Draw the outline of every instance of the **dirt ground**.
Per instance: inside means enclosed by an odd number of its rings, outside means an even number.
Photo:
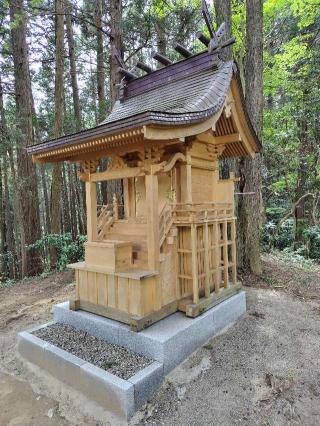
[[[202,347],[168,376],[158,393],[132,418],[131,425],[238,425],[320,425],[320,268],[312,267],[306,270],[276,256],[267,255],[264,259],[264,274],[259,278],[250,276],[242,277],[246,287],[248,312],[234,325]],[[0,290],[0,425],[89,425],[115,425],[119,423],[71,390],[56,383],[46,376],[40,377],[23,364],[16,351],[16,332],[52,319],[52,305],[68,298],[74,291],[72,272],[64,272],[42,279],[38,278],[24,281]]]

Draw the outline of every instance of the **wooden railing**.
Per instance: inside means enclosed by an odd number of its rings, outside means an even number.
[[[160,248],[161,248],[169,232],[174,221],[174,217],[173,210],[172,206],[169,204],[165,204],[159,216],[159,234]]]
[[[98,215],[97,224],[97,230],[98,240],[101,240],[100,241],[104,239],[107,232],[108,232],[114,221],[113,210],[112,205],[108,204],[109,205],[98,205],[97,208],[97,217]]]
[[[175,223],[179,229],[178,247],[179,263],[179,271],[178,276],[180,283],[182,297],[192,295],[194,305],[198,303],[200,297],[204,297],[209,298],[213,293],[218,294],[221,289],[226,289],[232,284],[237,284],[236,255],[236,229],[235,225],[236,219],[234,216],[232,204],[203,203],[201,204],[177,204],[175,211]]]
[[[217,219],[222,218],[233,217],[234,213],[233,205],[230,203],[214,203],[209,202],[207,203],[176,203],[174,207],[176,219],[174,219],[178,222],[196,222]]]

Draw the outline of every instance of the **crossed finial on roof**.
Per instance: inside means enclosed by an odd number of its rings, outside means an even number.
[[[205,35],[201,32],[197,32],[196,36],[208,49],[208,53],[218,54],[222,48],[229,46],[235,42],[235,38],[233,37],[222,43],[222,39],[226,32],[226,27],[225,22],[221,24],[217,31],[214,31],[212,20],[206,1],[202,0],[201,8],[204,19],[210,35],[210,38]],[[112,48],[113,54],[119,66],[118,70],[123,77],[119,90],[124,89],[125,82],[129,82],[139,76],[135,72],[137,68],[138,68],[149,74],[154,71],[150,66],[139,61],[135,65],[131,70],[128,70],[118,50],[113,46]],[[154,51],[151,56],[160,63],[165,66],[171,65],[173,62],[165,56],[159,53]],[[185,58],[193,56],[192,52],[187,49],[179,43],[176,43],[173,48]]]
[[[208,29],[211,38],[206,37],[202,32],[197,32],[196,37],[204,44],[208,47],[209,53],[212,53],[230,45],[235,42],[235,38],[233,37],[227,40],[226,42],[222,43],[222,39],[226,32],[226,26],[224,22],[223,22],[215,33],[212,22],[213,20],[208,9],[206,1],[202,0],[201,9],[202,9],[202,13]]]

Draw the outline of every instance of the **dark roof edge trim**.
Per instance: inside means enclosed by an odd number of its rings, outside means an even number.
[[[79,143],[88,141],[92,139],[107,136],[113,134],[120,133],[139,127],[146,125],[158,124],[159,125],[185,125],[197,123],[205,120],[219,111],[223,107],[223,102],[221,102],[214,107],[201,112],[185,113],[171,113],[171,114],[155,111],[142,113],[135,116],[117,121],[113,123],[108,123],[76,133],[47,141],[27,148],[28,154],[35,154],[44,152]]]

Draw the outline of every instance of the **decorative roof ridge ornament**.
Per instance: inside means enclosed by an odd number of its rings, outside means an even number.
[[[206,1],[202,0],[201,6],[202,14],[209,32],[210,37],[208,37],[201,32],[197,32],[196,35],[200,42],[206,46],[209,54],[216,55],[218,61],[225,62],[219,55],[222,49],[235,43],[235,38],[232,37],[225,41],[222,41],[223,37],[226,33],[226,24],[223,22],[215,32],[213,25],[213,20],[209,11]],[[140,61],[137,61],[131,69],[128,69],[124,61],[116,47],[112,45],[112,52],[114,57],[118,64],[118,71],[122,77],[121,82],[117,86],[119,93],[120,102],[124,100],[129,90],[130,83],[140,77],[134,72],[139,69],[147,73],[141,77],[149,76],[160,69],[156,70],[151,66]],[[182,61],[173,62],[172,60],[156,51],[152,51],[151,57],[163,66],[161,69],[177,64]],[[189,59],[193,60],[197,55],[193,53],[179,43],[175,43],[173,47],[185,60]]]
[[[112,48],[112,53],[118,65],[118,71],[122,76],[121,82],[118,84],[116,86],[119,92],[119,97],[120,101],[124,99],[125,93],[126,83],[138,77],[134,72],[136,70],[136,66],[135,66],[130,70],[127,69],[124,61],[120,54],[120,53],[117,48],[113,45]]]
[[[202,0],[201,7],[203,16],[211,38],[206,37],[201,31],[197,32],[196,36],[204,45],[208,47],[208,53],[219,53],[220,50],[235,43],[235,38],[233,37],[230,38],[223,43],[221,43],[222,39],[226,32],[226,26],[224,21],[215,33],[212,23],[213,20],[208,9],[207,5],[206,0]]]

